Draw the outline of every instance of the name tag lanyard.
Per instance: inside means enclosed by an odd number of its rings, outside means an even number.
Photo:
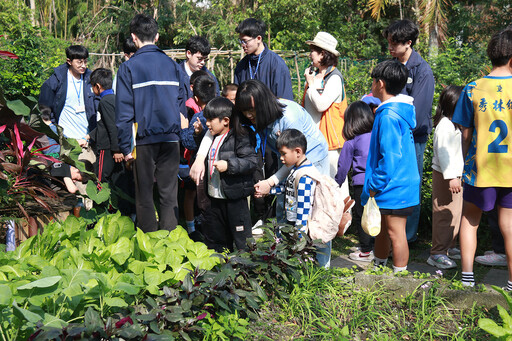
[[[219,147],[221,144],[223,140],[229,131],[229,129],[227,132],[222,135],[217,144],[217,147],[215,148],[211,148],[210,155],[209,166],[210,176],[210,180],[211,178],[214,170],[214,166],[213,165],[215,161],[215,158],[218,152]]]
[[[258,57],[257,64],[254,73],[253,73],[250,61],[249,59],[249,66],[250,78],[253,79],[254,79],[258,71],[260,63],[261,56],[263,53],[262,51]]]
[[[73,83],[75,90],[77,94],[78,99],[78,103],[79,107],[81,106],[81,102],[80,100],[82,89],[82,79],[83,75],[81,75],[80,78],[80,84],[79,89],[77,89],[76,84],[73,76]]]

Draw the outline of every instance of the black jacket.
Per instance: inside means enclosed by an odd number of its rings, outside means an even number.
[[[253,174],[256,170],[257,166],[257,155],[255,151],[255,139],[253,134],[242,128],[244,134],[235,135],[231,129],[219,149],[219,160],[223,160],[227,161],[228,165],[227,171],[220,173],[221,185],[224,193],[227,199],[235,200],[245,198],[254,192],[254,187]],[[205,174],[209,174],[207,158],[206,161],[206,170]],[[206,193],[208,193],[208,182],[204,181],[206,188]]]
[[[119,152],[117,132],[117,128],[115,124],[115,94],[109,94],[102,97],[98,106],[98,111],[100,118],[97,123],[97,127],[89,133],[95,150],[110,150],[113,152]]]

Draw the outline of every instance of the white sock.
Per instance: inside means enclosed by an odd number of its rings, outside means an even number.
[[[407,269],[407,265],[403,267],[398,267],[393,265],[393,272],[394,274],[408,270]]]
[[[374,257],[374,270],[376,270],[381,266],[385,267],[387,263],[388,259],[387,258],[383,259],[376,257]]]
[[[195,225],[194,220],[190,221],[186,221],[186,225],[187,227],[188,233],[191,233],[195,231]]]
[[[472,287],[475,285],[474,274],[473,272],[462,272],[462,283],[464,286],[468,286]]]

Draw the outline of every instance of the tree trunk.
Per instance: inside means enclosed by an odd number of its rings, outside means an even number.
[[[36,11],[35,0],[30,0],[31,18],[32,27],[33,26],[37,26],[38,24],[36,20],[35,15]]]
[[[436,57],[438,54],[439,46],[438,31],[438,27],[436,23],[431,29],[429,33],[429,57]]]

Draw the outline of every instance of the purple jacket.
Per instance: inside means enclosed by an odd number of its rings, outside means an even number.
[[[350,169],[352,166],[352,185],[364,185],[365,173],[368,154],[371,137],[371,131],[357,136],[353,139],[344,142],[338,161],[338,170],[334,180],[341,186],[345,180]]]

